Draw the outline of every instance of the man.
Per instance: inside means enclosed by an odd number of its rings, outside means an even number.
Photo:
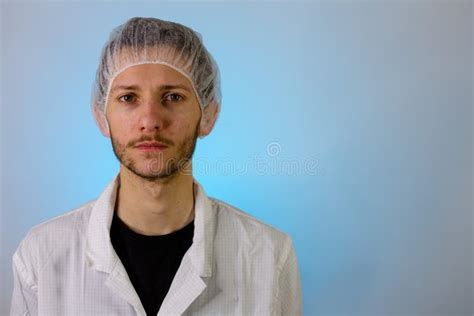
[[[120,172],[97,199],[31,229],[13,256],[14,288],[10,315],[297,315],[303,313],[298,265],[290,237],[226,203],[209,197],[192,175],[192,158],[197,138],[210,134],[218,116],[221,102],[218,66],[202,43],[200,35],[183,25],[152,18],[134,18],[114,29],[102,52],[92,98],[92,111],[102,133],[111,138],[113,150],[120,163]]]

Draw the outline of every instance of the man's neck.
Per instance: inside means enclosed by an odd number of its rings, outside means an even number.
[[[190,223],[194,218],[194,190],[192,173],[178,173],[169,178],[157,181],[151,182],[138,176],[121,165],[120,176],[120,185],[117,192],[116,205],[115,210],[119,218],[132,230],[143,235],[163,235],[176,231]]]

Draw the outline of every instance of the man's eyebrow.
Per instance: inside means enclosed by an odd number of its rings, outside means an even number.
[[[162,85],[158,87],[160,90],[164,90],[181,89],[185,90],[191,93],[193,92],[186,86],[181,84],[172,84],[170,85]],[[118,85],[120,86],[115,86],[115,87],[111,89],[110,93],[112,93],[118,90],[140,90],[140,87],[136,85]]]

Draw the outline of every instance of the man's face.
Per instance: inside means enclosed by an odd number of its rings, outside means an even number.
[[[121,164],[135,174],[146,179],[153,180],[165,178],[173,175],[190,163],[195,148],[201,112],[200,108],[191,84],[187,78],[175,70],[165,65],[157,64],[143,64],[131,67],[119,74],[114,80],[109,94],[106,114],[110,128],[110,135],[114,152]],[[152,142],[157,142],[156,146],[149,146]],[[150,144],[139,145],[145,142]]]

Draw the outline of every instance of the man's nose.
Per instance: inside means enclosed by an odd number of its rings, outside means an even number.
[[[140,119],[139,124],[142,131],[156,132],[157,130],[161,130],[166,127],[169,123],[168,116],[165,109],[161,103],[160,99],[149,99],[142,104],[142,108],[140,114]]]

